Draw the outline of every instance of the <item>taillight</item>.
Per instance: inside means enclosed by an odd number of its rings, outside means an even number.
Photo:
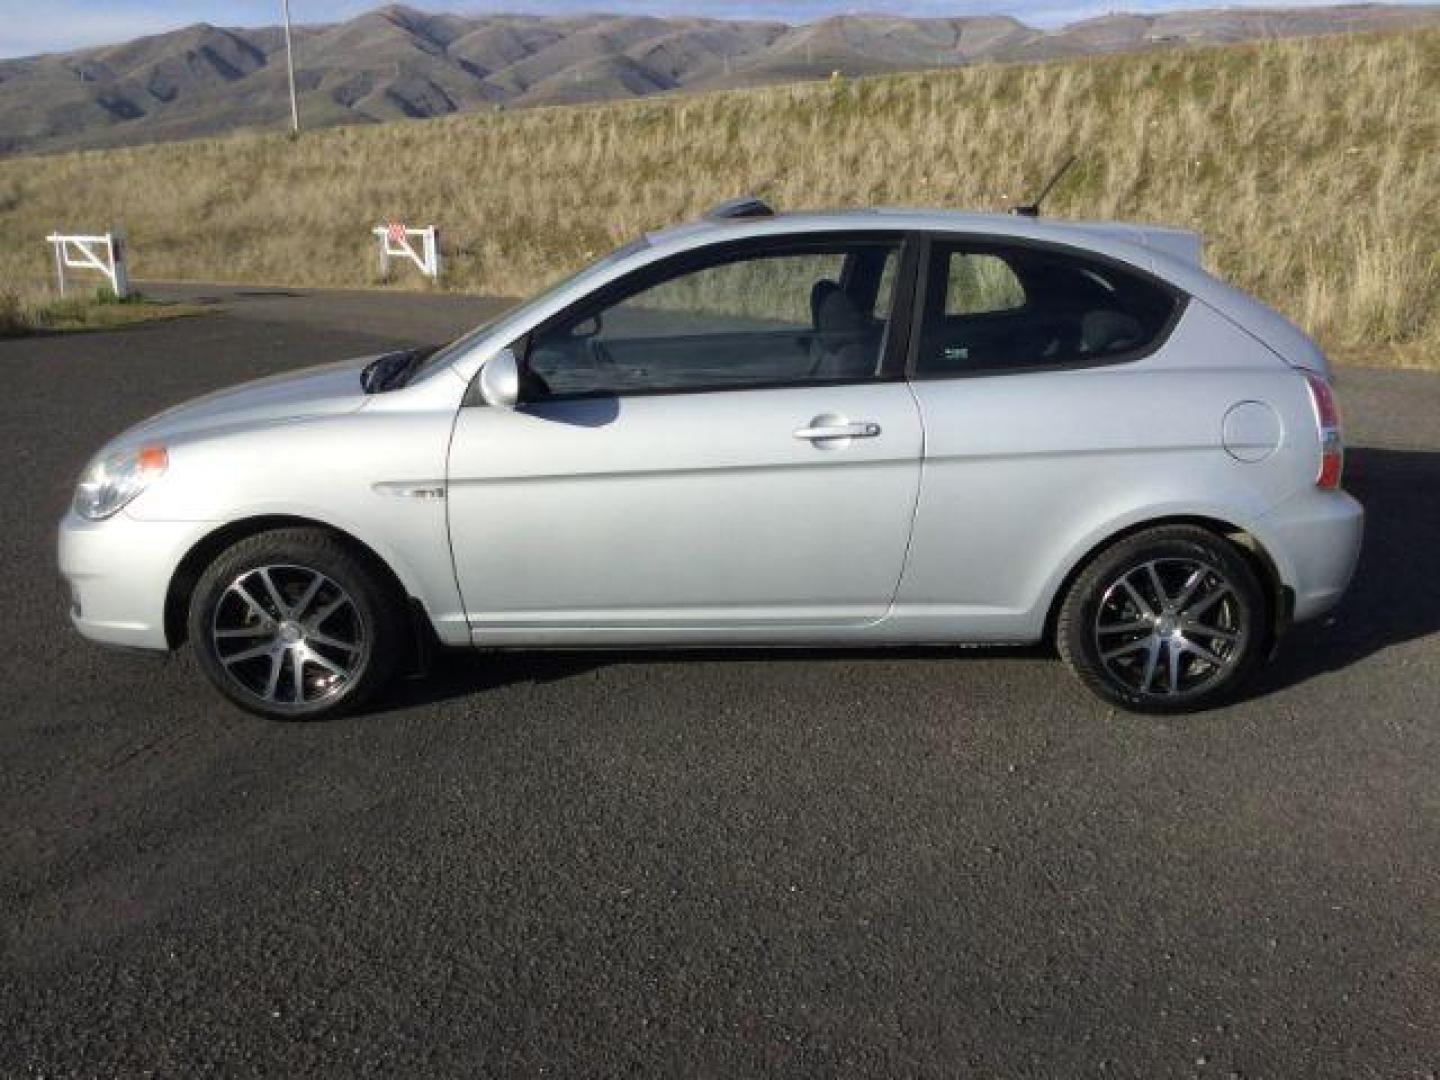
[[[1322,377],[1310,372],[1304,372],[1315,413],[1321,451],[1321,460],[1315,483],[1317,487],[1326,490],[1337,490],[1340,485],[1343,466],[1343,443],[1339,413],[1331,387]]]

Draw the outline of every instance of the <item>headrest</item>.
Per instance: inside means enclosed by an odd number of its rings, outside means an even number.
[[[816,317],[816,329],[822,333],[856,333],[864,330],[865,324],[864,317],[851,298],[837,286],[832,291],[827,291],[819,301]]]
[[[1132,316],[1111,310],[1091,310],[1082,317],[1081,332],[1081,347],[1084,352],[1100,354],[1114,352],[1139,345],[1144,335],[1140,322]]]
[[[821,279],[812,286],[810,297],[810,306],[813,326],[819,328],[820,308],[825,298],[831,294],[840,291],[840,287],[835,281],[828,279]]]

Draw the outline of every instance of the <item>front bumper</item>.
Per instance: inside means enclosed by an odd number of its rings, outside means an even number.
[[[70,614],[73,623],[83,636],[104,644],[159,650],[169,649],[165,628],[165,600],[172,577],[182,558],[212,525],[201,522],[148,522],[130,518],[124,511],[109,519],[93,523],[71,512],[60,522],[58,542],[59,569],[70,591]]]
[[[1302,622],[1325,613],[1340,600],[1351,581],[1358,559],[1364,530],[1364,509],[1348,492],[1313,490],[1288,500],[1262,517],[1252,530],[1276,564],[1284,583],[1294,594],[1293,622]]]

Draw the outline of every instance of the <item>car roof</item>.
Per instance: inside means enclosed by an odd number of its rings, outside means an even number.
[[[724,238],[844,231],[926,231],[1013,240],[1060,244],[1089,250],[1156,271],[1151,255],[1158,252],[1170,259],[1199,266],[1202,239],[1193,231],[1149,224],[1073,221],[1009,214],[899,207],[865,209],[800,211],[761,216],[704,219],[648,234],[649,244],[660,249],[679,250],[706,245]]]

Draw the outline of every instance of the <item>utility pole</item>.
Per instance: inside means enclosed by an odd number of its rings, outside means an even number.
[[[292,125],[292,134],[299,134],[299,121],[296,91],[295,75],[289,6],[289,0],[282,0],[282,7],[288,74],[289,89]]]

